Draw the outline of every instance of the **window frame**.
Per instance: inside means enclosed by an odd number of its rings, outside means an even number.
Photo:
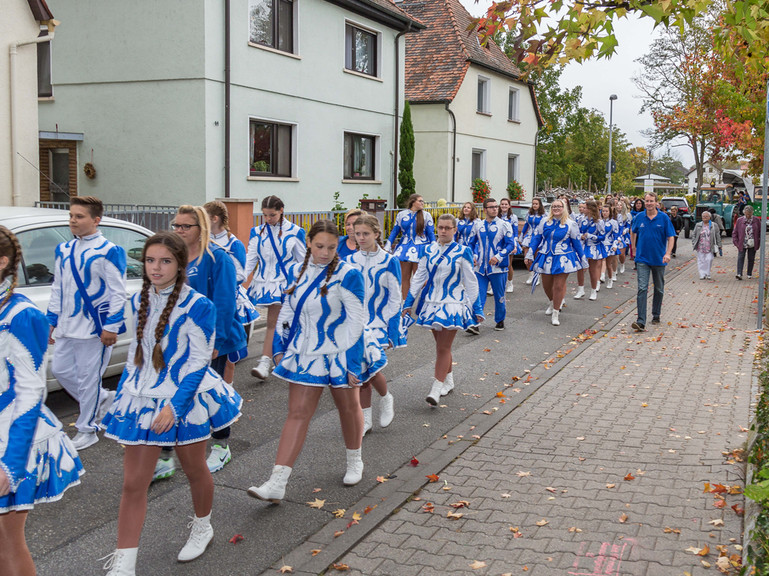
[[[507,173],[508,179],[508,183],[513,180],[514,180],[520,183],[520,154],[509,153],[508,156]],[[513,163],[513,174],[511,178],[511,160]]]
[[[297,32],[298,28],[298,10],[297,6],[298,0],[271,0],[273,13],[275,16],[272,23],[272,28],[273,42],[269,44],[260,42],[251,37],[251,8],[260,0],[248,0],[247,34],[248,42],[250,46],[285,55],[297,57],[299,40]],[[290,38],[291,45],[290,50],[286,50],[280,47],[280,7],[281,3],[291,3],[291,23],[290,27],[291,39]]]
[[[348,130],[343,131],[343,144],[342,157],[343,163],[342,170],[343,182],[378,182],[377,177],[379,172],[377,163],[379,159],[380,152],[379,148],[380,144],[380,135]],[[363,139],[372,139],[371,176],[356,176],[353,167],[349,175],[346,171],[347,160],[346,149],[348,137],[357,137]],[[353,163],[354,157],[350,162],[351,168]]]
[[[52,59],[52,38],[45,42],[40,42],[36,44],[37,74],[37,94],[38,100],[53,100],[54,96],[54,88],[52,80],[53,74],[52,70],[53,66]],[[45,77],[47,84],[46,88],[51,89],[46,93],[41,93],[41,68],[40,64],[42,55],[47,56],[47,63]],[[49,36],[49,30],[47,26],[40,26],[39,38]]]
[[[248,127],[248,138],[249,140],[247,148],[248,160],[248,174],[247,178],[251,180],[292,180],[296,179],[296,171],[297,159],[296,155],[297,125],[296,123],[260,117],[249,116]],[[253,156],[251,138],[251,128],[252,124],[262,124],[271,125],[275,128],[280,127],[286,127],[290,128],[289,156],[289,170],[287,175],[281,174],[278,169],[270,172],[257,172],[251,169],[254,163]],[[278,136],[277,131],[273,129],[273,134],[271,134],[271,148],[276,144]],[[275,163],[280,152],[277,152],[271,155],[276,158]]]
[[[382,52],[382,32],[352,20],[345,19],[344,24],[343,70],[347,73],[371,79],[376,79],[380,80],[382,77],[382,62],[381,58]],[[350,58],[350,62],[353,62],[355,54],[351,52],[352,44],[348,44],[348,29],[358,30],[374,37],[374,55],[373,60],[374,72],[373,74],[348,66],[348,55]]]
[[[520,91],[517,87],[510,86],[508,96],[508,121],[513,122],[520,123]]]
[[[484,115],[491,116],[491,78],[482,75],[478,75],[477,91],[476,96],[476,113]],[[481,86],[485,87],[482,96],[481,93]]]
[[[473,148],[471,155],[471,186],[473,181],[477,178],[481,179],[486,180],[486,163],[487,151],[484,149]],[[477,175],[474,174],[474,158],[476,154],[479,155],[479,174]]]

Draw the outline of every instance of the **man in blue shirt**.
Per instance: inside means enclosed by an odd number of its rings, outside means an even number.
[[[658,210],[657,197],[655,193],[646,193],[644,201],[646,210],[633,217],[631,229],[631,241],[637,269],[637,308],[638,312],[637,321],[632,324],[634,330],[641,332],[645,330],[649,278],[651,274],[654,284],[654,290],[652,308],[652,324],[659,324],[664,290],[664,278],[665,268],[670,260],[676,234],[670,218]]]

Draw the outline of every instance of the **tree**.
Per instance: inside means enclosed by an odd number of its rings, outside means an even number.
[[[413,166],[415,151],[415,140],[410,110],[410,103],[406,101],[404,107],[400,130],[399,161],[399,170],[398,179],[401,187],[401,191],[398,196],[397,201],[399,207],[404,207],[410,195],[416,193],[416,185],[413,170]]]

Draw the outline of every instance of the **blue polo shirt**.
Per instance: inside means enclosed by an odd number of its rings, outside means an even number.
[[[669,216],[658,210],[657,215],[651,220],[645,211],[639,213],[633,218],[631,230],[636,236],[636,252],[635,261],[652,266],[664,266],[663,258],[666,252],[668,238],[677,236]]]

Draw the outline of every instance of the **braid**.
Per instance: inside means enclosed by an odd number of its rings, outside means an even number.
[[[328,285],[338,265],[339,260],[338,253],[335,253],[333,258],[327,268],[326,277],[326,281],[321,290],[321,295],[326,296],[328,292]]]
[[[144,330],[148,313],[149,305],[149,291],[151,283],[150,282],[146,275],[145,275],[140,298],[140,306],[138,314],[138,320],[136,332],[137,347],[135,352],[134,361],[135,366],[142,367],[144,362],[142,341],[144,334]]]
[[[13,257],[9,257],[9,264],[12,280],[7,293],[0,302],[0,307],[4,306],[9,300],[18,284],[18,270],[21,260],[22,252],[21,247],[16,236],[11,231],[4,227],[0,226],[0,230],[8,240],[13,253]],[[6,271],[3,275],[2,280],[10,273]],[[0,253],[5,252],[4,248],[0,247]]]
[[[278,239],[281,239],[283,230],[282,231],[283,225],[283,215],[281,215],[281,219],[279,223],[279,228]]]
[[[287,295],[291,295],[294,291],[301,278],[305,272],[309,262],[309,259],[311,255],[311,251],[308,249],[306,252],[302,267],[301,266],[300,272],[296,280],[293,284],[285,293]]]
[[[180,293],[184,285],[185,279],[185,274],[179,274],[176,279],[176,283],[173,290],[169,296],[165,307],[159,319],[155,332],[155,338],[156,342],[153,349],[152,358],[154,368],[159,372],[166,366],[163,355],[162,339],[170,316],[177,303]]]

